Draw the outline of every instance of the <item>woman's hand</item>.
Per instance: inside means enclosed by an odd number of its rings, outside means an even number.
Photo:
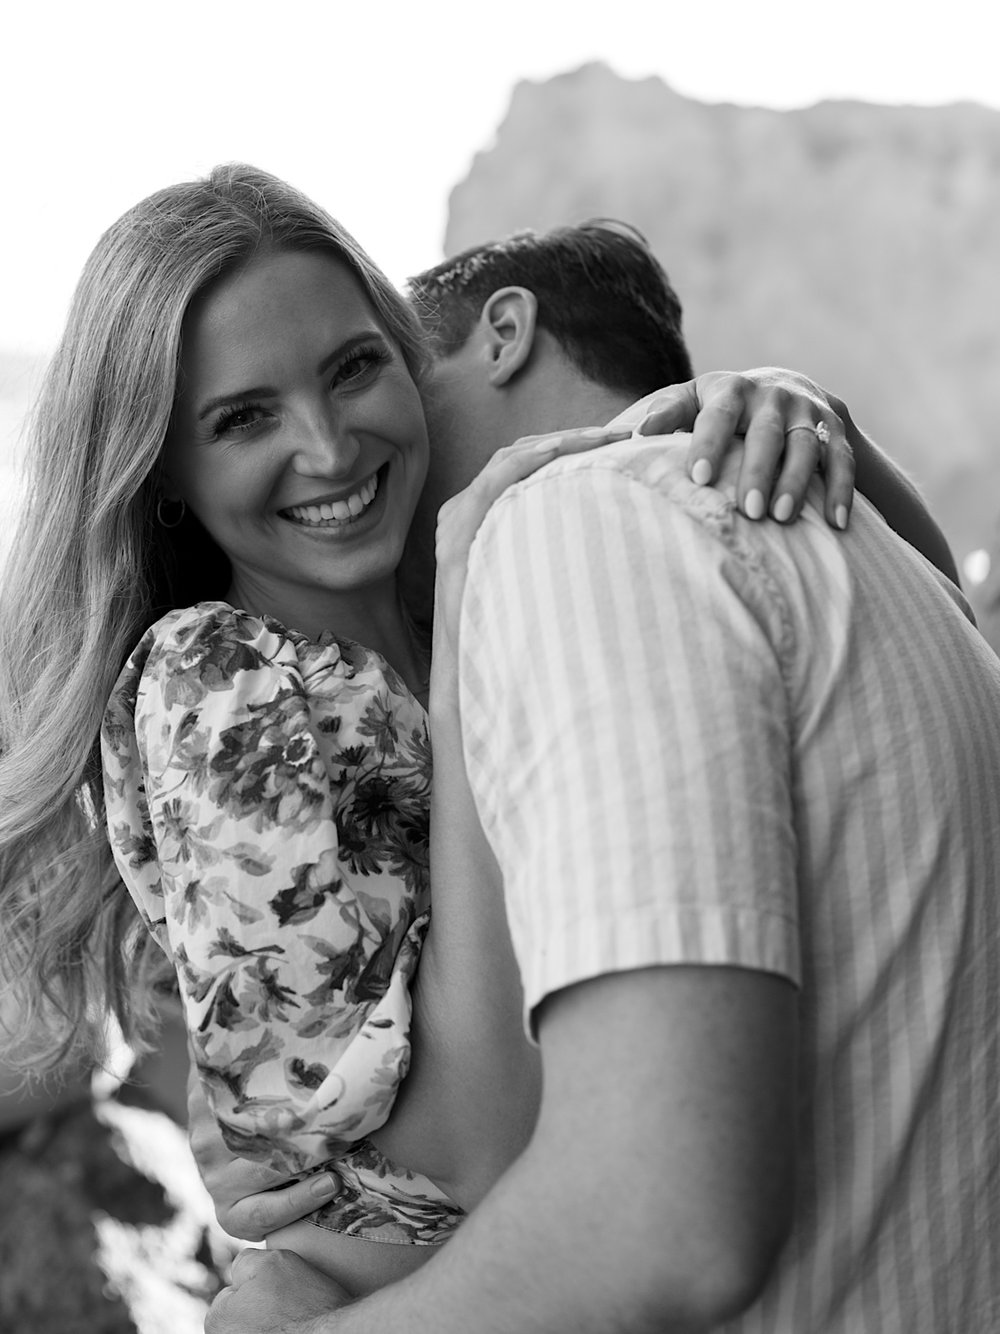
[[[309,1214],[336,1196],[340,1189],[339,1177],[329,1172],[284,1186],[285,1176],[261,1164],[237,1157],[227,1148],[193,1067],[188,1077],[188,1133],[190,1145],[200,1174],[213,1201],[219,1223],[229,1235],[248,1241],[262,1241],[268,1234]]]
[[[497,452],[469,486],[442,505],[438,515],[436,537],[435,630],[433,660],[438,663],[441,650],[454,650],[457,644],[457,628],[469,552],[472,542],[490,507],[512,485],[526,478],[557,457],[583,452],[627,438],[632,434],[631,428],[596,427],[575,429],[522,438]]]
[[[845,433],[845,424],[827,393],[807,377],[788,370],[768,367],[739,373],[714,371],[662,391],[636,432],[646,436],[690,429],[692,435],[688,459],[688,473],[697,484],[709,484],[718,473],[721,461],[738,436],[743,436],[745,449],[737,485],[737,504],[750,519],[761,519],[768,513],[782,523],[796,519],[801,511],[808,485],[818,466],[826,481],[825,512],[828,523],[839,529],[846,528],[853,499],[855,469],[853,451]]]

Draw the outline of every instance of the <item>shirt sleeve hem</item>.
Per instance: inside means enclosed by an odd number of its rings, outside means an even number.
[[[613,920],[591,923],[563,947],[550,947],[534,954],[532,971],[524,976],[524,1018],[526,1034],[534,1041],[531,1013],[546,997],[566,987],[612,973],[633,971],[641,968],[682,965],[744,968],[782,976],[800,988],[802,977],[798,935],[795,922],[780,914],[721,905],[637,911]]]

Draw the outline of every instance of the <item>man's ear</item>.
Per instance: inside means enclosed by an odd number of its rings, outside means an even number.
[[[480,317],[480,324],[488,358],[488,380],[495,387],[500,387],[510,382],[526,365],[533,349],[537,326],[537,300],[532,290],[518,286],[511,286],[495,290],[484,304]]]

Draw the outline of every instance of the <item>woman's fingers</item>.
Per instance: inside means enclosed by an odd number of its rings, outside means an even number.
[[[852,492],[853,475],[843,466],[845,453],[849,453],[842,426],[832,413],[824,417],[807,418],[788,426],[781,415],[761,413],[755,416],[748,428],[737,487],[737,502],[747,517],[760,521],[767,513],[778,522],[789,523],[799,518],[812,479],[818,470],[824,474],[826,489],[826,512],[830,523],[845,528]],[[835,459],[842,465],[833,472],[838,485],[832,495],[829,490],[830,464]]]
[[[784,451],[780,471],[774,482],[771,515],[780,522],[790,522],[799,516],[814,473],[818,470],[823,475],[825,492],[824,507],[827,522],[841,530],[846,529],[853,499],[854,466],[852,453],[841,421],[834,413],[830,412],[811,420],[807,419],[786,428],[784,432]]]
[[[825,435],[818,434],[819,428],[811,423],[804,422],[787,428],[783,433],[784,450],[780,469],[774,477],[770,513],[773,518],[782,523],[791,522],[799,516],[812,476],[822,464]]]
[[[632,433],[630,427],[587,427],[521,438],[510,446],[498,451],[476,480],[490,483],[491,490],[499,486],[502,491],[516,480],[521,480],[559,456],[584,452],[611,443],[628,439]]]
[[[229,1234],[245,1240],[260,1241],[278,1229],[300,1220],[337,1196],[342,1188],[339,1177],[335,1173],[326,1172],[281,1188],[245,1196],[229,1204],[219,1221]]]
[[[826,479],[825,513],[828,523],[841,530],[847,529],[855,493],[855,462],[853,450],[847,438],[841,418],[834,416],[830,440],[826,448],[824,467]]]
[[[785,448],[784,421],[781,413],[773,408],[754,413],[747,426],[744,447],[736,489],[736,501],[743,513],[753,520],[760,520],[766,515],[771,504],[775,479]]]
[[[748,419],[748,405],[753,388],[741,374],[715,373],[698,378],[694,383],[699,389],[701,408],[692,427],[687,462],[689,475],[697,485],[707,485],[719,475],[721,464],[735,437],[743,434]]]
[[[666,435],[679,431],[689,431],[693,428],[701,407],[696,381],[692,380],[668,387],[658,393],[656,398],[647,411],[646,415],[636,428],[635,433],[640,436]]]
[[[341,1181],[335,1173],[327,1172],[287,1185],[281,1185],[287,1178],[267,1165],[237,1157],[227,1147],[192,1064],[188,1079],[188,1139],[200,1174],[214,1204],[219,1224],[231,1235],[249,1241],[260,1241],[277,1228],[296,1221],[336,1196],[341,1190]]]
[[[718,475],[721,463],[736,437],[742,433],[752,399],[759,393],[758,383],[749,375],[731,372],[707,372],[689,381],[660,390],[636,429],[636,435],[646,436],[690,430],[692,437],[688,451],[687,472],[698,485],[707,485]]]

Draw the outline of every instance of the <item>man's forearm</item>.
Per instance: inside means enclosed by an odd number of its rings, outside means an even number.
[[[518,1164],[431,1262],[412,1276],[329,1316],[315,1329],[315,1334],[520,1334],[686,1334],[709,1327],[689,1314],[664,1323],[661,1310],[644,1309],[643,1295],[623,1282],[614,1255],[605,1251],[601,1263],[594,1260],[595,1246],[587,1245],[567,1208],[569,1202],[539,1193],[529,1160]],[[597,1212],[608,1214],[606,1198]],[[594,1216],[595,1230],[601,1230],[602,1220]]]
[[[417,1274],[331,1316],[316,1334],[499,1334],[664,1334],[708,1330],[739,1313],[754,1299],[773,1264],[791,1216],[794,1183],[792,1071],[794,1067],[795,993],[785,981],[735,968],[662,968],[600,978],[558,994],[543,1013],[541,1030],[547,1089],[535,1135],[526,1150],[442,1251]]]

